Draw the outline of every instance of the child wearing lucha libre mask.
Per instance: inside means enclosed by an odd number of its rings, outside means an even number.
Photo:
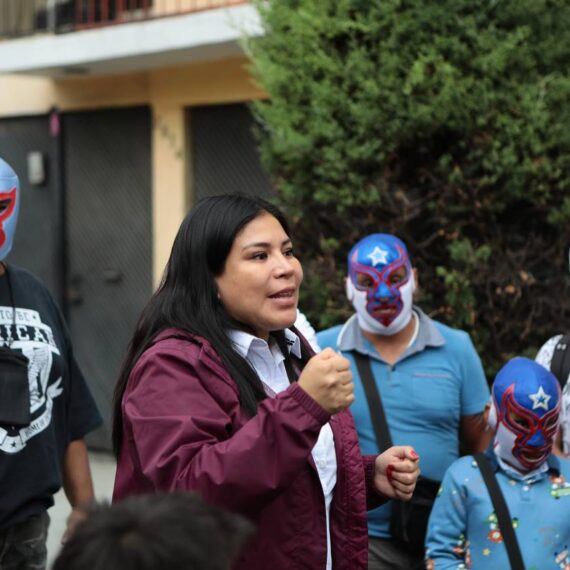
[[[525,567],[546,570],[565,569],[570,567],[570,482],[570,461],[555,456],[552,452],[553,441],[559,426],[561,394],[558,380],[548,371],[530,359],[518,357],[508,362],[498,373],[493,384],[488,423],[495,439],[485,454],[493,467],[498,484],[507,506]],[[478,466],[470,455],[456,461],[447,471],[430,517],[426,542],[429,569],[483,568],[501,569],[510,567],[509,559],[494,507]]]
[[[406,245],[398,237],[387,234],[372,234],[357,242],[349,252],[346,293],[356,312],[345,324],[318,333],[318,342],[321,348],[332,347],[350,360],[355,386],[355,401],[351,407],[358,432],[361,448],[364,453],[377,453],[380,449],[373,429],[369,407],[354,358],[355,352],[367,357],[373,378],[381,398],[392,441],[412,445],[422,459],[422,475],[433,480],[435,489],[446,469],[458,456],[460,432],[467,452],[483,451],[487,444],[483,411],[490,394],[480,360],[467,333],[446,326],[428,317],[412,300],[417,284],[417,272],[413,267]],[[416,537],[404,544],[395,529],[392,503],[368,512],[369,550],[369,570],[384,570],[424,568],[423,536]],[[414,553],[409,546],[413,544],[420,544]]]

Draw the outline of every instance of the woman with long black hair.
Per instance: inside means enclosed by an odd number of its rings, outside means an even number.
[[[235,568],[253,570],[308,568],[315,570],[359,570],[367,567],[367,535],[365,511],[390,498],[409,500],[419,472],[417,455],[411,447],[393,447],[377,457],[360,455],[357,437],[348,407],[354,398],[349,361],[328,348],[317,356],[294,327],[302,268],[295,256],[286,219],[276,207],[260,199],[234,194],[203,199],[185,218],[176,237],[163,281],[141,315],[116,388],[113,439],[118,461],[114,501],[133,494],[170,490],[194,490],[209,502],[249,517],[258,525],[257,538],[247,546]]]

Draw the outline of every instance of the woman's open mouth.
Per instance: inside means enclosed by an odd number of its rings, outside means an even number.
[[[276,299],[285,298],[290,298],[294,296],[295,294],[295,289],[291,288],[293,289],[288,289],[272,295],[270,295],[270,298]]]
[[[289,306],[292,304],[296,304],[296,297],[297,289],[294,287],[290,287],[281,290],[268,296],[272,300],[281,306]]]

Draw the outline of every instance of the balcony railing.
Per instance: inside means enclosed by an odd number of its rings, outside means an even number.
[[[98,27],[184,14],[218,8],[246,4],[248,0],[0,0],[0,40],[43,33],[62,33]]]

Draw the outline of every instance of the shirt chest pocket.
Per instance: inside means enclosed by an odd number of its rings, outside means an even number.
[[[447,415],[454,415],[459,413],[460,403],[459,382],[451,373],[444,371],[428,370],[418,370],[412,373],[412,396],[415,408],[427,412],[429,416],[433,415],[438,416],[443,413]]]

